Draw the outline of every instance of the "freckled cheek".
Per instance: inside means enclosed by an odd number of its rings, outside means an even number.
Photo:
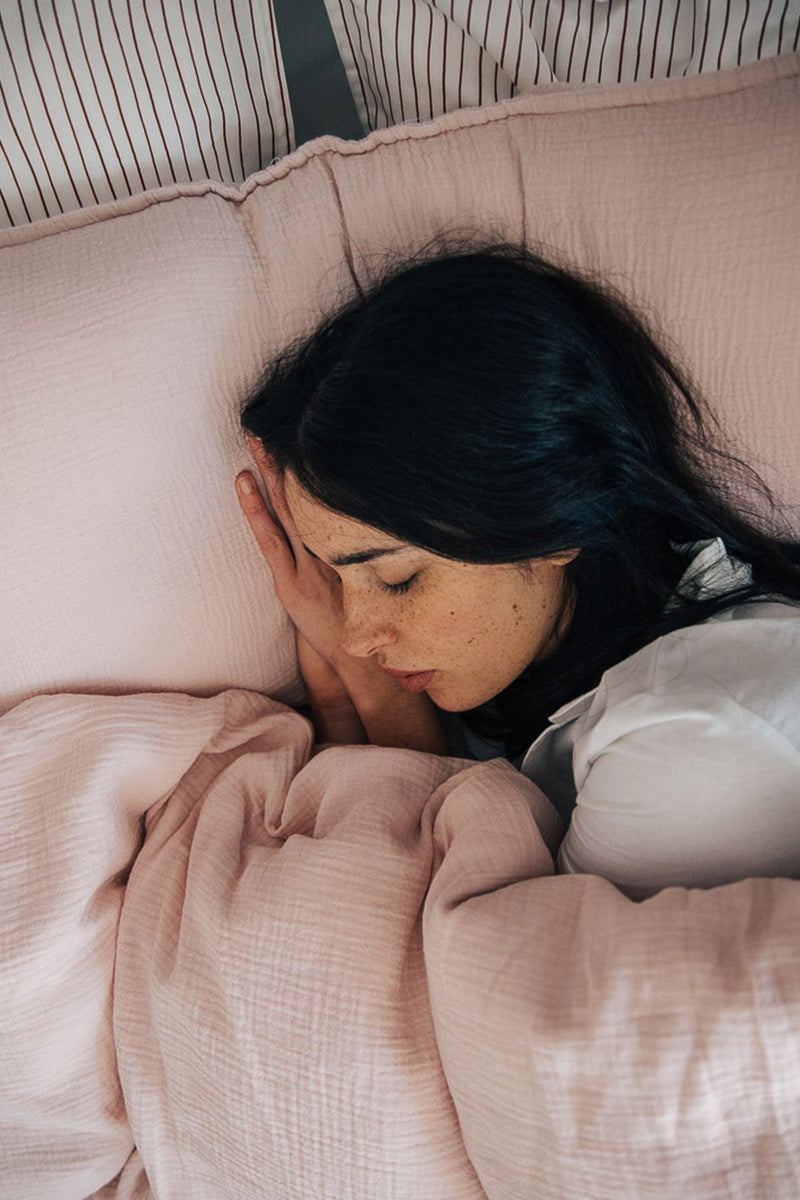
[[[457,605],[452,604],[443,608],[421,604],[413,614],[409,614],[409,624],[431,644],[438,644],[460,642],[462,645],[465,626],[464,614]]]

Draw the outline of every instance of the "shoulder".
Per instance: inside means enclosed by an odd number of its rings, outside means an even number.
[[[759,715],[785,729],[791,738],[800,737],[800,709],[797,704],[800,681],[800,607],[784,603],[760,602],[736,607],[704,623],[679,629],[657,639],[606,672],[590,706],[588,723],[594,733],[595,748],[633,730],[674,717],[699,718],[710,710],[733,717],[739,710]]]
[[[708,886],[755,874],[800,874],[800,608],[786,604],[757,603],[733,609],[705,623],[664,635],[606,673],[581,723],[572,752],[577,804],[561,855],[563,868],[601,874],[643,895],[670,884]]]

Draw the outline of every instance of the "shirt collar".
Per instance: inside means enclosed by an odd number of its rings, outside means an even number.
[[[749,565],[729,556],[721,537],[678,545],[675,549],[691,558],[667,606],[667,612],[677,605],[681,599],[701,600],[714,598],[736,587],[744,586],[752,581],[751,569]],[[599,684],[594,688],[560,707],[548,718],[551,725],[562,726],[580,716],[588,709],[598,690]]]

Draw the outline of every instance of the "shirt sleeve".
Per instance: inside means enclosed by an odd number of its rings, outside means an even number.
[[[601,746],[596,742],[578,791],[571,823],[559,853],[559,870],[602,875],[633,898],[641,899],[669,886],[710,887],[750,877],[800,877],[800,755],[792,740],[761,715],[748,709],[722,688],[712,688],[704,693],[694,690],[671,699],[645,694],[629,698],[626,704],[628,730]],[[617,725],[626,723],[625,715],[614,714]]]

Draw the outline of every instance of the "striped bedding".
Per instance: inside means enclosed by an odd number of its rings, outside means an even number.
[[[351,139],[404,121],[424,121],[456,109],[495,103],[554,82],[605,83],[702,74],[797,50],[800,33],[800,0],[499,0],[205,0],[18,0],[0,6],[0,227],[13,226],[158,187],[210,178],[237,183],[314,136],[329,133]]]

